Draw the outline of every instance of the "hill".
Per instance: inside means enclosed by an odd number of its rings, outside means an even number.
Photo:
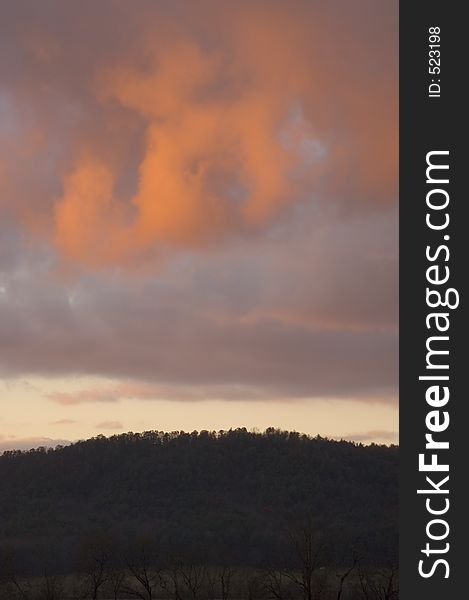
[[[0,456],[0,546],[14,546],[23,569],[37,570],[45,557],[64,572],[73,570],[76,557],[86,540],[102,536],[112,539],[114,546],[127,546],[146,536],[166,554],[188,553],[210,563],[252,567],[289,561],[285,541],[288,532],[308,521],[313,522],[314,534],[327,546],[330,559],[339,563],[345,555],[358,549],[370,564],[387,565],[395,560],[397,545],[398,447],[368,446],[270,429],[262,433],[249,432],[244,428],[222,432],[167,433],[154,431],[93,438],[64,447],[7,452]]]

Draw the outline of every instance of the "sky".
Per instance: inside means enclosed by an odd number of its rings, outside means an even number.
[[[362,442],[397,443],[398,424],[398,341],[397,2],[389,0],[238,0],[234,2],[163,0],[79,2],[19,0],[4,7],[0,29],[0,450],[46,445],[129,431],[278,427]]]

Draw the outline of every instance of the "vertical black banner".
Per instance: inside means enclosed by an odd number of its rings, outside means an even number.
[[[465,217],[468,200],[463,184],[467,171],[464,139],[467,120],[463,108],[466,73],[463,50],[467,39],[461,3],[430,1],[423,3],[401,2],[400,13],[400,433],[401,457],[400,536],[401,596],[402,600],[460,599],[467,575],[466,557],[467,553],[466,526],[469,505],[467,491],[467,397],[465,381],[467,377],[464,316],[466,311],[467,247],[468,232]]]

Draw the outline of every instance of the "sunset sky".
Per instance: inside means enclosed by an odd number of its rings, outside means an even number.
[[[277,427],[360,441],[397,442],[398,247],[397,188],[397,0],[343,0],[197,0],[87,0],[80,2],[19,0],[3,4],[0,41],[0,451],[127,431]]]

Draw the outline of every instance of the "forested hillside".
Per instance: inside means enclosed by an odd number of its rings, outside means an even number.
[[[197,563],[243,567],[263,567],[271,565],[287,565],[293,558],[286,541],[291,533],[308,523],[329,562],[339,564],[347,562],[354,552],[369,565],[386,566],[394,564],[397,548],[398,447],[365,446],[270,429],[261,434],[238,429],[226,432],[165,433],[161,432],[130,433],[106,438],[102,436],[55,449],[7,452],[0,456],[0,547],[14,549],[17,562],[24,571],[42,570],[45,561],[61,572],[74,571],[82,549],[90,540],[107,539],[116,552],[124,553],[144,540],[158,550],[158,556],[189,556]]]

